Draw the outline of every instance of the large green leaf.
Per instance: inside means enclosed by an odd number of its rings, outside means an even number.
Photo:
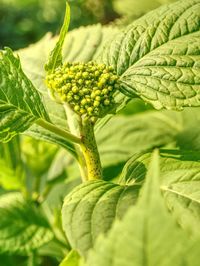
[[[40,118],[49,119],[39,94],[30,81],[22,71],[19,59],[15,57],[10,49],[6,49],[0,53],[0,67],[1,71],[0,78],[0,141],[7,141],[17,134],[24,131],[32,125],[34,121]]]
[[[200,95],[199,91],[200,83],[200,64],[199,66],[200,58],[200,0],[182,0],[170,5],[164,6],[144,16],[130,25],[125,32],[119,34],[108,46],[103,53],[103,61],[110,65],[113,65],[120,76],[121,84],[123,88],[122,90],[131,97],[137,95],[157,108],[163,108],[180,109],[186,106],[200,106]]]
[[[34,206],[32,203],[25,201],[20,193],[8,193],[0,197],[0,252],[18,253],[23,254],[28,254],[39,247],[48,242],[53,238],[53,234],[47,221],[39,207]]]
[[[94,242],[99,235],[108,231],[114,221],[115,217],[122,218],[125,212],[126,212],[130,205],[135,204],[140,186],[120,186],[116,184],[99,180],[100,181],[89,181],[76,187],[70,194],[66,196],[63,207],[62,212],[63,227],[67,237],[72,247],[80,252],[80,254],[86,255],[89,249],[93,246]]]
[[[139,114],[131,116],[119,116],[115,117],[108,122],[97,134],[97,141],[102,162],[103,166],[106,167],[120,163],[126,161],[135,153],[151,148],[162,146],[174,141],[176,136],[182,129],[182,121],[181,117],[179,113],[169,112],[159,112],[153,111],[151,112],[146,112]]]
[[[165,111],[149,111],[127,116],[117,116],[113,118],[96,133],[98,147],[100,152],[102,164],[104,168],[105,177],[112,177],[117,175],[124,164],[130,157],[141,152],[142,151],[156,147],[162,147],[167,146],[172,148],[177,147],[184,150],[193,151],[200,151],[200,127],[199,114],[200,108],[186,108],[184,111],[180,112],[164,110]]]
[[[95,245],[94,249],[89,254],[87,265],[90,266],[142,266],[146,265],[153,266],[157,265],[162,266],[170,266],[174,265],[179,266],[186,265],[195,265],[197,257],[193,257],[191,263],[186,263],[188,246],[189,240],[177,225],[167,211],[159,189],[159,168],[158,155],[154,154],[146,179],[146,181],[139,200],[136,206],[131,207],[128,212],[122,220],[116,222],[106,237],[99,238]]]
[[[178,151],[174,150],[161,150],[160,167],[160,173],[161,177],[160,182],[160,187],[165,199],[167,206],[177,219],[178,223],[191,233],[198,235],[199,234],[200,218],[200,153]],[[151,153],[145,153],[142,155],[136,155],[127,162],[122,173],[120,184],[132,185],[135,183],[140,182],[145,176],[150,163]]]

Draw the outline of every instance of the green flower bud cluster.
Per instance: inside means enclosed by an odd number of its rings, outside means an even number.
[[[76,113],[80,115],[84,115],[94,119],[103,116],[106,112],[114,103],[113,93],[119,87],[118,82],[118,77],[115,73],[113,67],[102,64],[97,64],[93,62],[86,63],[67,63],[62,66],[58,68],[51,74],[46,77],[46,83],[52,94],[59,96],[62,102],[67,102]]]

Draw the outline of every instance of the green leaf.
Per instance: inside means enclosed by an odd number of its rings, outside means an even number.
[[[0,260],[2,264],[2,265],[11,266],[16,266],[16,263],[15,263],[13,258],[7,254],[0,254]]]
[[[186,108],[184,111],[180,112],[164,110],[165,111],[149,111],[136,114],[126,117],[121,115],[113,117],[110,121],[97,131],[96,135],[98,146],[100,152],[102,164],[104,168],[104,175],[106,179],[109,178],[116,177],[120,172],[124,164],[130,157],[143,151],[157,147],[163,147],[167,146],[170,148],[178,147],[181,149],[191,151],[200,151],[200,123],[199,114],[200,108]]]
[[[162,198],[159,187],[159,165],[158,154],[156,151],[153,155],[144,186],[139,200],[136,206],[131,207],[125,217],[120,221],[116,221],[114,225],[106,237],[102,237],[98,239],[93,250],[89,254],[87,265],[90,266],[141,266],[146,265],[153,266],[157,265],[162,266],[169,266],[173,265],[180,266],[184,265],[184,256],[187,244],[187,239],[181,230],[175,223],[167,211]]]
[[[69,62],[87,62],[91,60],[95,60],[101,52],[104,47],[104,44],[108,41],[112,39],[119,31],[116,27],[110,26],[103,26],[99,24],[95,24],[97,25],[93,25],[85,27],[81,27],[70,32],[69,33],[66,43],[63,47],[63,55],[64,61]]]
[[[96,136],[102,163],[104,167],[109,167],[113,165],[127,161],[133,154],[148,149],[162,146],[174,141],[176,135],[181,131],[182,127],[182,122],[181,118],[178,113],[158,112],[152,111],[130,116],[118,116],[111,119],[102,129],[97,132]]]
[[[198,239],[196,240],[192,243],[191,244],[188,252],[187,253],[187,264],[185,265],[194,266],[199,266],[199,262],[200,246],[200,240]]]
[[[199,116],[200,108],[188,108],[181,112],[180,114],[182,118],[183,124],[183,128],[182,130],[176,137],[177,146],[181,148],[179,149],[194,151],[199,151],[200,149],[200,120]]]
[[[63,60],[62,59],[62,49],[65,38],[68,31],[68,29],[70,21],[70,7],[67,1],[66,4],[66,8],[64,21],[59,35],[59,38],[54,48],[50,54],[47,64],[45,66],[45,70],[49,73],[53,72],[55,69],[57,67],[61,65]]]
[[[46,142],[33,139],[34,138],[27,137],[23,137],[21,143],[24,158],[28,167],[31,171],[35,177],[39,178],[48,171],[57,152],[59,148],[55,145],[50,144]]]
[[[115,10],[120,14],[128,16],[134,18],[140,16],[144,14],[148,11],[153,9],[159,6],[164,3],[173,2],[173,0],[158,0],[154,1],[142,0],[139,1],[135,0],[124,0],[123,2],[119,0],[116,0],[113,2]]]
[[[16,135],[13,139],[6,143],[1,143],[0,148],[0,170],[1,168],[0,175],[0,186],[6,190],[22,190],[23,192],[25,185],[25,179],[24,164],[22,160],[21,148],[20,141],[20,137]]]
[[[16,136],[10,141],[6,143],[1,143],[0,148],[0,159],[3,159],[10,168],[15,169],[21,165],[22,165],[21,150],[20,144],[20,140],[19,136]]]
[[[71,250],[69,254],[66,257],[59,265],[60,266],[79,266],[80,255],[79,255],[77,251],[73,250]]]
[[[73,144],[65,138],[62,137],[38,125],[33,124],[29,129],[24,132],[25,135],[32,137],[38,140],[42,140],[55,144],[59,145],[67,150],[75,157],[76,157],[76,154],[75,149]]]
[[[106,42],[111,39],[117,34],[119,30],[115,27],[111,26],[101,26],[100,24],[96,24],[75,29],[67,33],[67,38],[63,45],[63,62],[87,62],[95,59],[103,48]],[[40,41],[26,48],[19,50],[18,53],[20,55],[22,66],[27,76],[32,80],[34,85],[39,89],[39,91],[47,94],[47,89],[44,83],[45,75],[44,67],[45,63],[48,59],[48,55],[51,50],[55,45],[58,37],[52,38],[50,34],[46,34]],[[49,108],[50,113],[54,114],[53,110]],[[59,110],[62,108],[60,106]]]
[[[166,204],[175,217],[178,223],[190,233],[195,235],[199,235],[200,217],[200,152],[188,152],[172,150],[161,150],[160,167],[160,188],[164,196]],[[142,155],[136,155],[127,162],[122,173],[120,183],[122,184],[131,185],[141,181],[145,176],[150,163],[151,153],[145,153]]]
[[[178,110],[187,106],[200,106],[200,96],[199,92],[200,80],[199,78],[200,74],[200,48],[199,44],[200,36],[200,4],[199,0],[182,0],[170,5],[162,7],[153,11],[134,22],[110,44],[103,54],[103,60],[108,64],[114,66],[120,77],[123,92],[131,97],[139,96],[145,101],[151,103],[155,108],[159,109],[163,107]]]
[[[0,159],[0,170],[1,168],[0,175],[0,186],[6,190],[19,190],[23,189],[24,185],[24,173],[23,173],[21,168],[20,165],[15,169],[9,167],[6,162],[5,160]]]
[[[32,250],[36,249],[48,242],[53,238],[53,234],[48,223],[41,210],[32,203],[30,202],[26,202],[20,193],[8,193],[0,197],[0,252],[4,252],[24,254],[30,254]]]
[[[96,239],[100,234],[108,231],[116,217],[121,219],[129,206],[135,203],[140,186],[129,186],[131,187],[121,186],[110,182],[100,181],[89,181],[76,187],[70,194],[66,196],[62,210],[63,228],[70,243],[73,248],[79,251],[81,255],[86,255],[88,251],[93,245]]]
[[[23,72],[21,67],[19,58],[15,57],[10,49],[8,48],[0,53],[0,68],[1,70],[0,81],[0,141],[6,142],[10,140],[15,135],[24,131],[32,125],[37,119],[42,118],[46,120],[50,120],[46,112],[40,96],[39,94],[30,81]]]

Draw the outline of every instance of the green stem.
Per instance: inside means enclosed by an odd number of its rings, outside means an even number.
[[[100,159],[98,150],[94,134],[94,127],[92,123],[88,120],[83,119],[81,127],[81,138],[82,142],[80,145],[85,161],[87,170],[87,175],[86,179],[89,180],[94,180],[101,179],[102,177],[102,171]]]
[[[33,250],[28,259],[28,266],[36,266],[36,252],[34,251]]]
[[[67,117],[68,126],[71,133],[72,133],[77,136],[81,135],[80,134],[80,130],[81,118],[76,114],[71,109],[67,103],[65,103],[64,107]],[[76,145],[75,148],[77,154],[79,167],[80,172],[82,180],[82,181],[86,181],[87,179],[87,171],[85,163],[85,160],[83,156],[82,152],[80,148],[80,146]]]
[[[59,128],[51,123],[48,122],[42,119],[40,119],[36,121],[37,124],[42,127],[62,137],[67,139],[68,140],[72,142],[80,144],[81,143],[81,139],[66,131],[60,128]]]

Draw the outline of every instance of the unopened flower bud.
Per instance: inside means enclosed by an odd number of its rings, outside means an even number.
[[[60,98],[62,102],[67,102],[75,112],[81,116],[83,115],[89,117],[92,122],[96,122],[99,117],[104,116],[107,111],[105,111],[110,109],[114,103],[113,93],[119,88],[118,80],[118,76],[116,75],[112,66],[107,66],[104,64],[97,64],[91,61],[87,63],[67,63],[60,67],[59,67],[52,73],[46,77],[46,83],[50,91],[56,96]]]

